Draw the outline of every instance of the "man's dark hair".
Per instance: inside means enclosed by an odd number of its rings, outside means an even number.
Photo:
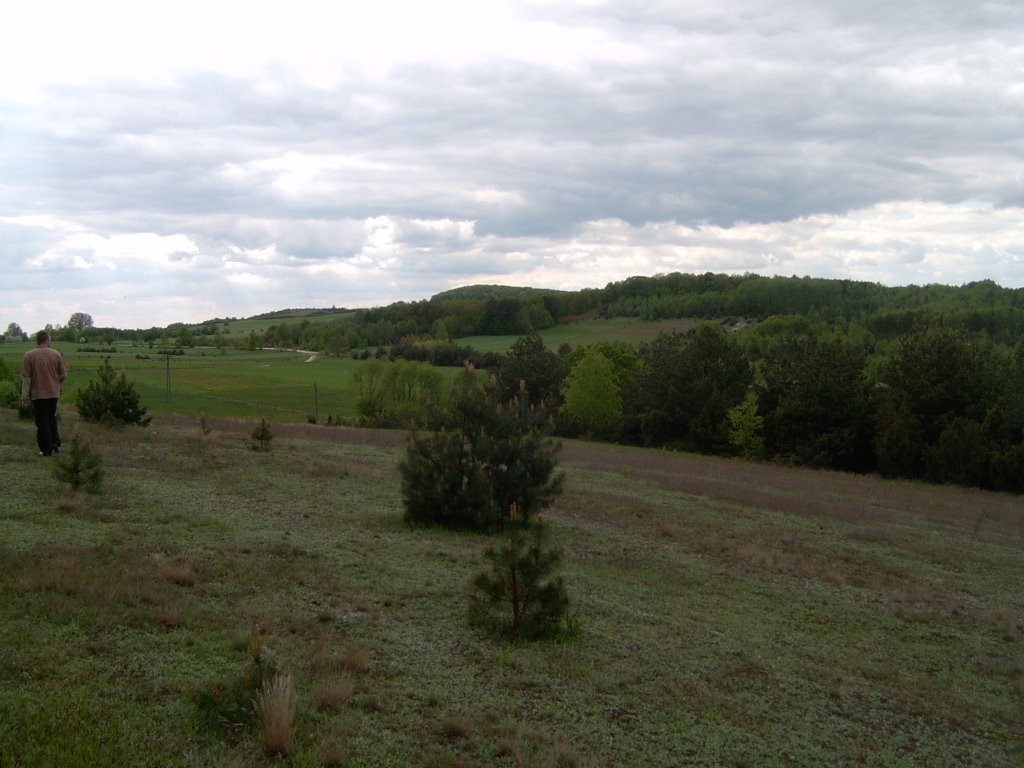
[[[50,337],[49,333],[45,330],[40,330],[36,335],[36,341],[37,345],[42,345],[49,341]]]

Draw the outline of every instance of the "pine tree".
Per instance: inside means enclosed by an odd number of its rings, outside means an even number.
[[[105,358],[103,364],[98,370],[98,381],[92,381],[78,394],[76,405],[79,413],[85,420],[110,424],[131,424],[146,425],[152,419],[140,402],[140,397],[133,384],[129,382],[124,371],[118,376],[109,362],[109,358]]]
[[[102,456],[93,450],[89,444],[83,441],[76,429],[69,443],[56,458],[54,466],[55,475],[59,481],[67,483],[75,490],[83,489],[89,492],[98,492],[103,478]]]
[[[270,443],[273,437],[269,422],[264,418],[262,418],[259,425],[250,436],[253,441],[253,449],[260,451],[270,451]]]
[[[412,435],[401,469],[403,498],[407,522],[476,530],[500,530],[514,522],[524,524],[553,501],[561,491],[562,473],[556,473],[558,445],[548,437],[552,422],[544,406],[531,406],[525,388],[508,403],[500,400],[494,379],[483,383],[470,365],[454,388],[447,406],[435,408],[428,418],[434,431],[426,436]]]
[[[548,528],[539,518],[522,528],[514,528],[509,538],[500,546],[489,545],[483,555],[490,567],[473,578],[470,602],[470,619],[473,624],[515,639],[529,640],[551,638],[570,633],[572,629],[569,619],[569,602],[562,578],[554,574],[561,562],[562,548],[547,546]]]

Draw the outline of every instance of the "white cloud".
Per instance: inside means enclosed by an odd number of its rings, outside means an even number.
[[[1024,285],[1024,183],[1019,126],[1024,122],[1024,5],[925,0],[873,4],[868,10],[841,0],[723,0],[717,3],[552,2],[443,0],[428,4],[388,0],[360,5],[188,0],[160,7],[110,0],[84,4],[43,0],[5,8],[0,47],[0,321],[32,326],[64,321],[71,306],[92,313],[99,324],[141,326],[298,306],[363,305],[418,298],[475,280],[574,288],[596,286],[634,274],[677,270],[806,274],[899,283],[991,279],[1008,286]]]

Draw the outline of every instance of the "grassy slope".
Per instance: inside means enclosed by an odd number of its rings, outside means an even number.
[[[293,765],[413,766],[1015,766],[1024,760],[1024,517],[1019,497],[578,443],[563,449],[568,489],[548,516],[566,552],[566,581],[582,621],[582,635],[569,643],[508,646],[472,633],[464,624],[465,589],[486,539],[471,535],[409,530],[402,524],[397,470],[402,436],[303,426],[277,426],[272,453],[258,454],[245,447],[251,424],[221,422],[205,440],[193,420],[158,419],[151,428],[113,431],[82,425],[82,433],[105,456],[106,493],[79,500],[58,489],[46,461],[33,456],[31,426],[0,412],[0,648],[0,765],[265,765],[255,731],[226,736],[201,724],[189,693],[243,670],[249,629],[259,623],[280,667],[294,674],[300,698]],[[352,675],[355,694],[334,708],[318,707]]]

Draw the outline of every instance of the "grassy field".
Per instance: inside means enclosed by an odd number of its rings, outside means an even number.
[[[584,443],[565,444],[566,492],[547,516],[566,553],[564,576],[582,627],[568,642],[510,645],[479,635],[465,621],[467,584],[478,568],[486,537],[407,528],[402,522],[398,475],[402,434],[277,424],[270,453],[249,450],[251,422],[221,421],[205,436],[194,418],[157,417],[150,427],[113,430],[77,423],[65,408],[65,442],[75,426],[105,460],[104,492],[80,497],[58,486],[48,460],[35,456],[32,425],[0,412],[0,766],[516,766],[972,766],[998,768],[1024,764],[1024,508],[1019,497]],[[291,674],[298,700],[292,753],[285,759],[265,757],[256,725],[225,729],[210,721],[208,704],[253,666],[248,653],[256,627],[278,670]]]
[[[65,355],[70,371],[65,387],[64,402],[70,407],[75,401],[76,393],[96,378],[96,372],[106,357],[117,371],[123,370],[136,387],[143,403],[151,413],[198,416],[201,412],[213,417],[234,418],[265,418],[283,422],[306,422],[309,416],[318,416],[319,422],[326,422],[328,416],[354,417],[358,392],[352,375],[361,363],[346,357],[312,356],[308,353],[272,350],[244,351],[195,348],[180,356],[161,356],[147,347],[120,345],[116,354],[79,352],[71,344],[56,345]],[[8,345],[0,348],[11,367],[17,370],[29,345]]]
[[[700,321],[688,318],[646,322],[633,318],[618,317],[607,319],[589,319],[557,325],[539,333],[549,348],[557,350],[564,343],[575,347],[602,341],[608,342],[623,341],[635,345],[640,342],[653,340],[660,333],[685,332],[698,326]],[[505,351],[511,348],[519,336],[474,336],[457,339],[458,344],[471,346],[481,351]]]
[[[251,351],[226,348],[222,351],[207,347],[185,348],[185,355],[161,356],[158,348],[121,343],[114,346],[116,353],[78,351],[103,345],[54,344],[66,357],[71,373],[65,387],[65,403],[73,405],[76,393],[96,377],[96,371],[107,357],[118,371],[124,370],[150,413],[231,418],[266,418],[281,422],[305,422],[314,415],[321,424],[330,416],[353,419],[358,395],[352,375],[361,363],[348,358],[270,349]],[[604,320],[594,319],[558,326],[541,334],[549,347],[556,350],[563,342],[576,346],[601,341],[625,341],[633,344],[654,338],[661,332],[684,331],[698,324],[692,320],[641,322],[629,317]],[[510,349],[518,336],[460,338],[457,343],[470,345],[482,351],[504,351]],[[0,356],[16,371],[23,355],[34,343],[0,344]],[[262,330],[278,321],[248,320],[229,322],[233,335],[247,335],[250,330]],[[323,322],[338,315],[311,316],[312,322]]]

